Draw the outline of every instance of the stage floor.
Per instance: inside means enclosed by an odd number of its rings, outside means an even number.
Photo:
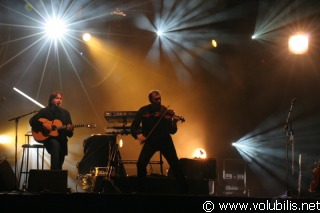
[[[67,188],[66,177],[60,176],[53,178],[50,176],[51,180],[40,177],[29,183],[27,191],[18,190],[8,191],[0,191],[0,212],[13,212],[24,210],[38,212],[141,212],[209,212],[236,211],[255,212],[259,210],[269,211],[278,210],[287,211],[320,210],[320,197],[318,193],[311,193],[306,196],[296,196],[254,197],[248,193],[232,194],[227,194],[222,196],[222,193],[217,193],[217,187],[215,187],[214,181],[202,179],[187,179],[189,187],[189,194],[179,194],[175,178],[152,176],[146,178],[146,193],[137,193],[137,181],[136,177],[115,178],[111,180],[107,180],[103,177],[95,180],[95,187],[85,192],[75,192]]]
[[[36,212],[50,212],[54,211],[67,212],[171,212],[175,211],[180,212],[218,212],[234,210],[238,212],[244,211],[247,212],[255,212],[259,210],[271,211],[274,210],[291,211],[314,210],[320,210],[320,201],[319,197],[301,198],[280,198],[282,197],[268,198],[240,197],[230,197],[199,195],[159,194],[146,194],[124,193],[109,193],[105,194],[93,193],[33,193],[18,191],[0,192],[0,199],[1,213],[7,210],[11,212],[17,210],[24,210]]]

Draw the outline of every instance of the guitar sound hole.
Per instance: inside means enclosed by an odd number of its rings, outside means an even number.
[[[41,128],[43,129],[39,132],[41,132],[43,136],[49,136],[50,132],[50,131],[45,128]]]

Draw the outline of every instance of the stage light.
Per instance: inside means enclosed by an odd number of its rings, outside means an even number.
[[[216,40],[212,39],[211,44],[212,42],[212,46],[216,48],[217,47],[217,43]]]
[[[197,148],[194,152],[193,156],[195,157],[193,158],[202,158],[202,159],[206,158],[206,151],[205,150],[201,148]]]
[[[294,54],[304,54],[308,52],[308,48],[309,40],[307,35],[301,34],[298,34],[291,36],[288,41],[288,47],[290,52]]]
[[[45,106],[36,101],[29,96],[24,93],[16,88],[14,87],[13,89],[25,97],[33,102],[39,106],[43,108],[45,108]]]
[[[89,33],[84,33],[82,38],[83,38],[84,41],[90,41],[91,37],[91,34]]]
[[[10,138],[8,136],[4,135],[0,135],[0,144],[8,144],[10,140]]]
[[[161,30],[157,30],[157,32],[156,32],[158,36],[162,36],[164,32]]]
[[[120,139],[119,142],[119,146],[120,148],[123,147],[124,143],[122,139]]]
[[[67,30],[66,26],[63,20],[58,18],[50,18],[45,25],[46,35],[53,39],[58,39],[62,37],[63,37]]]

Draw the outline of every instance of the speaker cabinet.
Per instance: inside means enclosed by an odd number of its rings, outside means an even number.
[[[29,173],[28,186],[28,190],[29,192],[40,193],[67,193],[67,185],[68,171],[66,170],[56,171],[58,170],[30,170]]]
[[[7,160],[2,160],[4,161],[0,161],[0,191],[11,191],[17,189],[17,179],[12,169]]]
[[[187,179],[198,179],[200,180],[203,179],[215,179],[216,177],[216,159],[212,158],[204,159],[196,159],[181,158],[179,161],[181,167]],[[168,175],[168,176],[173,177],[173,173],[169,168]]]

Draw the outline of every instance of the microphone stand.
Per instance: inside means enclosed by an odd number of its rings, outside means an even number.
[[[288,167],[289,159],[288,161],[289,146],[288,148],[290,141],[292,144],[292,148],[294,145],[293,132],[292,127],[292,123],[290,119],[292,108],[293,110],[293,105],[296,100],[295,97],[291,102],[291,104],[286,122],[284,131],[286,135],[286,191],[285,196],[288,197],[290,196],[289,187],[289,165]],[[293,153],[293,149],[292,152],[292,176],[294,172],[293,164],[294,158]]]
[[[17,117],[9,119],[8,121],[13,121],[14,119],[15,123],[15,175],[17,178],[17,152],[18,136],[18,127],[19,119],[28,115],[31,114],[38,112],[38,111],[35,110],[33,111],[23,115],[21,115]]]

